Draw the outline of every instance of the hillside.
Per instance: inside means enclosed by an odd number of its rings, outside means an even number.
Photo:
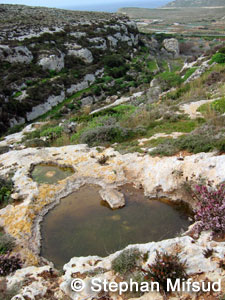
[[[176,0],[171,2],[164,6],[167,7],[172,7],[170,8],[179,7],[225,7],[225,0]]]
[[[0,234],[0,300],[203,300],[225,300],[225,98],[225,53],[224,24],[207,19],[203,30],[214,30],[211,36],[199,35],[193,36],[192,25],[188,23],[186,27],[190,36],[176,34],[154,33],[154,19],[149,26],[151,32],[141,33],[136,25],[140,20],[133,21],[124,15],[69,11],[63,10],[12,5],[0,5]],[[157,9],[172,14],[195,11],[195,18],[201,8]],[[164,28],[182,26],[173,20],[163,23]],[[215,9],[202,9],[212,15]],[[167,279],[171,279],[172,286],[168,289]],[[208,27],[216,22],[217,27]],[[182,286],[179,290],[179,278]]]
[[[138,35],[136,24],[128,21],[126,17],[102,13],[81,12],[44,8],[36,8],[24,6],[0,5],[0,18],[5,21],[0,23],[0,67],[1,71],[0,98],[1,107],[0,114],[0,133],[4,132],[8,127],[33,120],[45,113],[54,106],[82,89],[88,88],[103,71],[103,57],[114,53],[127,56],[131,55],[138,44]]]

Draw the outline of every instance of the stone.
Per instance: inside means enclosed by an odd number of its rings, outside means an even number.
[[[65,98],[65,93],[63,90],[60,95],[54,96],[56,95],[49,96],[47,100],[43,103],[39,105],[33,107],[31,112],[27,112],[26,116],[28,121],[34,120],[35,119],[48,111],[53,107],[62,102]]]
[[[93,56],[91,52],[91,51],[86,48],[83,48],[79,50],[70,50],[68,51],[68,55],[71,55],[77,57],[81,59],[86,63],[92,63],[93,61]]]
[[[88,39],[89,42],[93,44],[91,47],[92,48],[100,49],[104,50],[108,49],[107,48],[106,40],[103,38],[99,37],[95,37],[95,38]]]
[[[33,56],[29,49],[28,48],[24,46],[10,47],[6,45],[0,45],[0,60],[6,61],[12,63],[24,63],[28,64],[33,60]]]
[[[169,39],[165,39],[163,42],[163,45],[166,50],[171,53],[176,57],[179,55],[179,43],[177,39],[173,38]]]
[[[52,54],[45,54],[40,57],[38,63],[44,70],[53,70],[58,72],[62,70],[64,67],[64,54],[60,53],[58,55]]]
[[[81,99],[82,106],[92,105],[94,100],[93,101],[93,97],[89,96]]]
[[[107,38],[110,44],[111,49],[112,48],[115,48],[117,45],[118,41],[115,37],[111,36],[108,36]]]
[[[102,199],[108,203],[112,209],[116,209],[125,206],[125,200],[124,195],[120,192],[114,189],[110,188],[105,188],[107,189],[103,189],[99,192]]]

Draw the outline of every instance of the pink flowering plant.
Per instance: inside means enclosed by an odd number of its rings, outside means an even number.
[[[195,214],[195,220],[198,221],[197,229],[200,231],[205,230],[212,230],[214,234],[221,233],[225,233],[225,184],[221,184],[215,187],[213,187],[211,182],[207,182],[206,184],[200,184],[195,186],[194,191],[194,198],[198,200],[197,206],[194,212]]]

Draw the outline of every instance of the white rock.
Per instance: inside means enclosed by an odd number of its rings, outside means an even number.
[[[33,56],[31,52],[28,48],[24,46],[10,47],[6,45],[0,45],[0,60],[7,61],[11,63],[24,63],[28,64],[29,63],[33,60]]]
[[[81,59],[86,63],[92,63],[93,61],[93,56],[91,52],[91,51],[86,48],[82,48],[84,49],[76,50],[70,50],[68,51],[68,55],[71,55],[77,57]]]
[[[179,43],[177,39],[173,38],[169,39],[165,39],[163,42],[163,45],[165,49],[169,52],[173,53],[176,56],[180,55],[179,54]]]
[[[102,199],[108,203],[112,209],[116,209],[124,206],[125,204],[125,200],[124,195],[120,192],[114,189],[110,188],[105,188],[107,189],[103,189],[99,192]]]
[[[59,55],[47,55],[47,54],[43,57],[39,59],[38,64],[45,70],[50,70],[61,71],[64,67],[64,54],[60,53]]]
[[[47,101],[37,106],[35,106],[33,107],[31,112],[27,112],[26,116],[28,121],[34,120],[35,119],[43,114],[47,112],[53,107],[62,102],[65,98],[65,93],[63,90],[60,95],[55,96],[53,95],[48,97]]]
[[[94,45],[90,47],[98,49],[106,50],[107,48],[106,40],[104,38],[96,37],[94,38],[88,39],[89,42],[94,44]]]

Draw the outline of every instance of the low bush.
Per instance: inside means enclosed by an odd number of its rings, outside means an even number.
[[[14,238],[13,238],[7,234],[0,233],[0,254],[6,254],[6,253],[11,251],[14,247],[15,246],[15,242]]]
[[[222,98],[218,100],[216,100],[210,103],[206,103],[202,105],[198,108],[198,111],[204,114],[204,113],[208,113],[210,110],[215,111],[222,114],[225,113],[225,97],[223,98]]]
[[[115,67],[119,67],[124,64],[124,60],[122,56],[115,54],[106,56],[105,57],[103,60],[104,64],[108,67],[111,68]]]
[[[170,89],[170,88],[179,86],[182,82],[182,81],[181,77],[177,74],[173,72],[165,71],[167,72],[164,72],[158,75],[158,76],[162,82],[163,83],[165,83],[165,89]]]
[[[40,136],[43,137],[47,136],[48,137],[51,139],[55,139],[61,136],[62,134],[63,128],[59,126],[55,126],[57,127],[51,127],[46,129],[40,133]]]
[[[5,255],[0,255],[0,276],[6,276],[10,274],[11,273],[15,272],[17,270],[22,268],[22,262],[19,256],[10,256],[9,253]]]
[[[0,177],[0,206],[7,205],[10,201],[10,197],[13,186],[13,184],[11,180],[7,180],[3,178]]]
[[[130,249],[125,250],[116,257],[112,262],[112,267],[113,271],[122,275],[124,275],[134,270],[137,265],[137,260],[142,257],[140,251],[136,248],[132,248]]]
[[[90,146],[98,145],[104,143],[110,142],[111,143],[124,141],[130,138],[134,135],[133,131],[123,128],[117,125],[111,125],[107,126],[102,126],[90,129],[82,133],[79,139],[80,143],[88,144]]]
[[[181,262],[178,256],[179,255],[170,255],[166,253],[159,253],[157,250],[156,255],[155,262],[150,265],[148,265],[148,270],[143,270],[143,271],[146,275],[146,279],[150,280],[151,281],[158,282],[162,291],[167,292],[167,278],[171,279],[172,283],[175,284],[176,280],[179,279],[187,279],[186,266],[186,262]]]
[[[195,211],[195,220],[199,222],[197,228],[199,231],[204,230],[211,230],[215,233],[225,233],[225,184],[221,184],[215,187],[212,186],[211,182],[201,185],[195,185],[193,197],[198,201],[197,207]]]
[[[197,67],[193,67],[193,68],[188,69],[183,78],[182,79],[184,82],[196,71]]]
[[[219,53],[214,54],[212,57],[211,62],[215,62],[220,64],[225,63],[225,54],[223,53],[217,52]]]
[[[40,139],[36,138],[37,139],[33,139],[31,140],[25,141],[24,145],[28,148],[31,147],[31,148],[42,147],[48,147],[49,145],[49,143]]]

